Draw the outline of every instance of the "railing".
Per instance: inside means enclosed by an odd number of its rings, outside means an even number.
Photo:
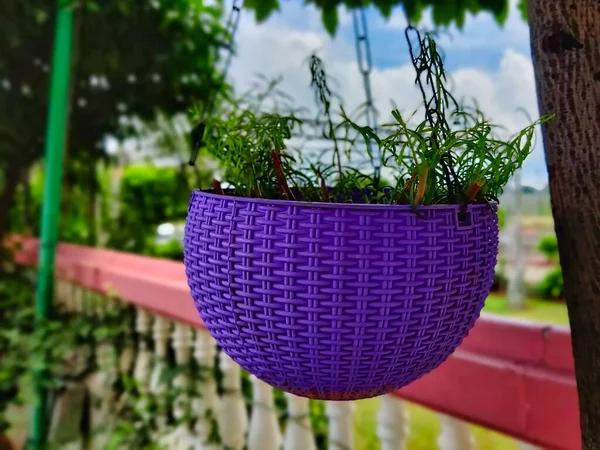
[[[105,425],[116,401],[110,387],[119,374],[131,372],[140,390],[158,401],[154,421],[157,438],[166,449],[213,449],[222,448],[258,450],[308,450],[316,448],[315,436],[309,423],[309,400],[286,394],[287,410],[284,426],[275,406],[273,388],[252,378],[253,393],[250,400],[242,394],[242,369],[222,352],[218,358],[222,375],[219,388],[213,376],[201,377],[190,371],[181,371],[169,383],[161,379],[171,350],[178,365],[185,365],[193,360],[209,374],[213,374],[217,345],[205,330],[191,300],[182,264],[113,251],[61,244],[57,256],[56,300],[72,312],[97,316],[119,307],[115,298],[134,305],[137,342],[127,342],[119,355],[112,344],[95,346],[95,355],[98,371],[85,380],[93,399],[92,425],[103,429],[94,433],[91,448],[104,449],[110,433]],[[404,449],[410,434],[410,421],[404,400],[422,405],[437,412],[443,424],[436,443],[441,450],[468,450],[475,447],[469,423],[503,433],[515,439],[521,448],[580,448],[578,404],[569,333],[567,329],[483,316],[458,350],[439,368],[403,389],[381,398],[376,433],[382,450]],[[353,404],[349,402],[326,402],[329,449],[353,449]],[[16,259],[19,264],[34,266],[37,262],[38,240],[23,239]],[[181,418],[189,411],[196,415],[196,420],[173,428],[167,418]],[[169,403],[166,393],[176,388],[190,393]],[[221,439],[218,444],[210,441],[216,423]]]

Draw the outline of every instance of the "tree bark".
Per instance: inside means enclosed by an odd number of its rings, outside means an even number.
[[[600,173],[600,0],[528,0],[533,58],[540,109],[542,113],[555,114],[555,118],[544,127],[545,149],[549,175],[553,214],[565,284],[565,291],[572,333],[572,339],[578,389],[583,450],[600,449],[600,183],[598,179]]]

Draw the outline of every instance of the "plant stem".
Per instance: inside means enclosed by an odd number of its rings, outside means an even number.
[[[280,187],[288,198],[292,200],[297,200],[296,199],[288,185],[283,168],[280,154],[274,150],[271,155]]]
[[[219,181],[215,179],[213,179],[212,182],[212,186],[215,192],[220,195],[225,195],[223,190]]]
[[[481,189],[483,187],[484,183],[482,180],[478,180],[472,184],[471,185],[468,189],[466,193],[467,198],[468,202],[472,202],[474,200]]]
[[[415,202],[416,204],[420,204],[423,199],[425,195],[429,170],[429,166],[425,165],[423,169],[423,174],[419,179],[418,188],[417,193],[415,197]]]

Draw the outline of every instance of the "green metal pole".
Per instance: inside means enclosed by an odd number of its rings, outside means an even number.
[[[59,214],[65,140],[66,136],[69,95],[69,81],[71,65],[71,57],[73,13],[69,0],[58,0],[58,8],[56,20],[55,37],[50,85],[49,104],[45,153],[45,179],[41,223],[39,270],[35,303],[37,323],[41,323],[45,320],[52,301],[55,257],[58,234],[58,218]],[[32,449],[37,450],[45,448],[46,434],[46,392],[44,386],[44,370],[40,369],[35,372],[35,386],[37,398],[33,416],[31,439]]]

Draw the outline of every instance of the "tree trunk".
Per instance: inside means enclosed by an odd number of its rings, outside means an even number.
[[[579,398],[583,450],[600,449],[600,184],[598,180],[600,171],[600,0],[528,0],[533,56],[539,103],[541,112],[555,114],[555,118],[544,128],[545,151],[549,174],[553,213],[564,277],[566,297],[570,320]]]

